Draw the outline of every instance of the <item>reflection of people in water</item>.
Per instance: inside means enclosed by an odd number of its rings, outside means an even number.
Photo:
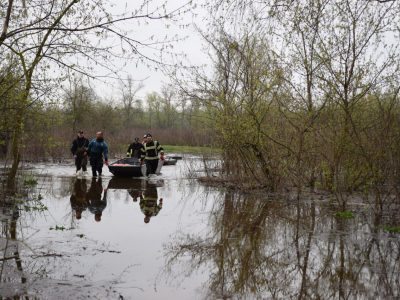
[[[76,219],[81,219],[82,212],[88,207],[88,203],[86,195],[87,188],[86,179],[76,179],[74,183],[74,188],[72,194],[70,198],[71,208],[75,211]]]
[[[105,208],[107,205],[107,189],[104,189],[104,194],[102,199],[102,195],[103,189],[102,184],[102,180],[100,176],[96,182],[96,178],[92,178],[91,185],[88,192],[87,193],[87,197],[89,205],[89,211],[95,215],[95,221],[100,222],[101,220],[102,213]]]
[[[140,203],[139,201],[140,208],[143,213],[145,216],[144,221],[145,223],[149,223],[152,216],[156,216],[162,208],[163,199],[161,197],[159,201],[158,200],[158,196],[157,189],[156,185],[150,184],[148,184],[145,191],[143,193],[140,197]]]
[[[129,195],[133,198],[133,202],[137,202],[137,200],[140,196],[141,198],[141,191],[138,189],[129,189],[128,191]]]

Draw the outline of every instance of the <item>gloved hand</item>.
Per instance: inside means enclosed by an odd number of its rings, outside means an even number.
[[[164,155],[165,154],[161,153],[160,158],[160,160],[164,161],[165,159]]]
[[[109,165],[108,160],[105,160],[105,165],[108,166]]]

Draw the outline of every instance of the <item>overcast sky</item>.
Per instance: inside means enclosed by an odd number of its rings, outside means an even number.
[[[201,7],[202,1],[196,1],[197,5],[196,9],[184,14],[182,21],[172,23],[166,20],[156,21],[149,21],[148,25],[140,24],[135,21],[131,23],[131,29],[138,40],[147,40],[153,35],[155,39],[164,38],[167,34],[170,38],[177,34],[179,38],[184,38],[184,41],[174,42],[172,51],[176,53],[184,53],[186,57],[180,56],[178,60],[184,60],[186,64],[201,65],[207,63],[207,56],[202,50],[202,41],[195,28],[195,24],[201,28],[204,24],[205,9]],[[148,93],[154,91],[159,92],[162,85],[168,83],[169,79],[159,70],[155,70],[143,64],[136,65],[136,61],[122,60],[115,60],[115,65],[119,68],[126,64],[120,75],[125,78],[130,74],[134,80],[143,80],[144,87],[139,93],[139,97],[143,98]],[[116,99],[119,95],[119,85],[117,81],[108,79],[106,84],[99,82],[93,82],[94,88],[99,95],[104,98],[111,98]],[[136,9],[138,1],[114,0],[115,7],[113,8],[114,12],[119,12],[126,9]],[[168,4],[171,9],[179,8],[185,2],[182,0],[168,0]],[[144,50],[144,55],[153,55],[150,50]],[[160,0],[155,0],[154,3],[160,3],[165,2]],[[167,55],[165,62],[171,62]],[[157,65],[153,64],[154,68]]]

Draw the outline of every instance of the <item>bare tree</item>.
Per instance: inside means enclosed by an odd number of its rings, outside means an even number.
[[[142,81],[135,83],[131,76],[128,76],[126,83],[123,81],[121,81],[121,87],[122,101],[125,114],[125,124],[128,126],[132,124],[132,118],[140,117],[140,100],[136,94],[142,89],[143,89],[144,85]],[[137,114],[134,117],[135,109],[137,110]]]

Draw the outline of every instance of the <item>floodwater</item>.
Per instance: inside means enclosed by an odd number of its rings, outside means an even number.
[[[400,224],[398,206],[385,206],[378,211],[368,199],[353,199],[346,208],[354,213],[354,218],[346,219],[335,217],[335,207],[328,195],[312,194],[301,197],[269,195],[258,193],[242,195],[220,188],[208,188],[191,178],[200,167],[199,160],[188,158],[178,162],[177,166],[163,166],[162,175],[149,179],[114,179],[107,170],[101,179],[75,178],[73,164],[34,164],[24,171],[26,178],[36,178],[37,184],[27,188],[15,205],[2,204],[0,243],[2,249],[0,295],[5,298],[76,299],[400,299],[400,241],[399,234],[385,232],[386,227]]]

